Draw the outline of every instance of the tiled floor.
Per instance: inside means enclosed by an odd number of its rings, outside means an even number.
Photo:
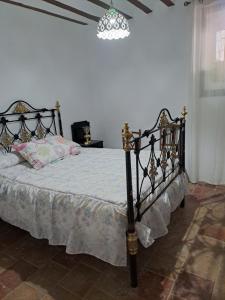
[[[225,187],[197,184],[199,185],[190,185],[190,191],[186,203],[185,209],[179,208],[173,213],[168,235],[158,240],[148,250],[140,248],[139,261],[139,286],[136,290],[129,287],[128,272],[126,268],[117,268],[109,265],[92,257],[83,255],[66,255],[64,247],[49,246],[46,240],[35,240],[27,233],[12,226],[0,221],[0,299],[9,300],[82,300],[148,300],[167,299],[172,300],[188,299],[193,300],[202,299],[225,300]]]

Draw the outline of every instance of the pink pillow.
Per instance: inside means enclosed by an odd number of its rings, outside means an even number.
[[[22,156],[26,160],[36,169],[39,169],[43,167],[52,162],[69,155],[76,155],[80,153],[80,152],[73,143],[69,141],[65,143],[63,137],[57,136],[53,138],[53,137],[40,140],[34,140],[30,142],[16,145],[13,145],[12,148]]]

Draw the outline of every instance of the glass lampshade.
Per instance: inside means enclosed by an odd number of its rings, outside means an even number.
[[[112,6],[99,21],[97,29],[97,37],[101,39],[106,39],[110,40],[117,39],[122,39],[129,36],[130,34],[129,25],[127,19],[114,8]]]

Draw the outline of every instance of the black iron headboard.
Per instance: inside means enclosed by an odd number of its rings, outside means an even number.
[[[0,152],[11,152],[11,145],[18,143],[22,143],[27,142],[34,138],[37,139],[41,139],[49,135],[55,135],[59,134],[63,136],[63,132],[62,125],[59,102],[57,101],[55,108],[51,109],[43,108],[39,109],[35,108],[27,102],[23,100],[19,100],[12,103],[4,112],[0,112]],[[58,124],[56,124],[56,112],[57,114]]]

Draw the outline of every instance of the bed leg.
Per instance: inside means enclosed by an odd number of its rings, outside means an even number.
[[[130,233],[128,231],[127,238],[127,243],[129,259],[130,278],[131,282],[131,287],[136,288],[138,284],[137,267],[137,261],[138,245],[137,236],[136,232]]]
[[[138,284],[137,273],[137,264],[136,255],[130,255],[130,274],[131,286],[132,288],[136,288]]]
[[[185,197],[184,197],[180,205],[181,208],[184,208],[185,206]]]
[[[136,259],[138,251],[138,244],[137,235],[135,229],[134,205],[133,201],[132,180],[131,155],[132,148],[131,143],[132,134],[129,129],[128,123],[125,123],[122,132],[123,144],[123,148],[125,152],[126,166],[126,174],[127,196],[127,219],[128,223],[127,238],[127,249],[129,264],[131,284],[133,288],[137,287],[137,263]]]

